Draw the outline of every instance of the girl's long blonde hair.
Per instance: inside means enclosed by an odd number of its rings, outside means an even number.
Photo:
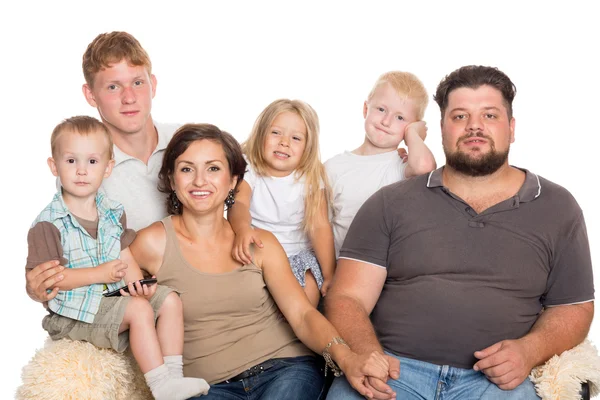
[[[322,202],[325,201],[329,211],[331,191],[324,167],[320,160],[319,141],[319,124],[317,114],[313,108],[305,102],[297,100],[279,99],[268,105],[257,118],[249,137],[242,145],[243,151],[256,174],[262,176],[267,175],[267,166],[263,152],[265,140],[271,126],[276,117],[283,112],[291,112],[297,114],[304,121],[307,131],[306,145],[299,164],[295,172],[295,178],[299,179],[304,176],[305,182],[304,218],[302,227],[306,234],[310,232],[319,216],[319,211],[322,206]],[[321,188],[322,184],[325,196],[321,196]]]

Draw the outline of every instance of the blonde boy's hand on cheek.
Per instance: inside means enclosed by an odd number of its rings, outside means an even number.
[[[417,121],[411,123],[406,126],[405,131],[405,143],[409,137],[409,141],[415,135],[417,135],[424,141],[427,135],[427,127],[425,121]]]

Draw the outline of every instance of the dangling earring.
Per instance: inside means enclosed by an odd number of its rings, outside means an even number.
[[[234,190],[230,190],[227,197],[224,202],[226,206],[226,210],[230,209],[234,204],[235,202],[235,196],[234,198],[235,193]]]
[[[169,196],[169,204],[171,209],[173,210],[174,214],[180,214],[181,212],[181,203],[178,198],[175,191],[173,190],[171,194]]]

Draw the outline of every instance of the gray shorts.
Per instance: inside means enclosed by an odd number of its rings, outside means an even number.
[[[100,348],[111,348],[120,353],[126,350],[129,344],[129,332],[125,331],[119,334],[119,329],[124,317],[125,311],[128,303],[132,297],[128,296],[125,297],[117,296],[115,297],[103,297],[98,310],[92,323],[88,323],[68,318],[52,312],[43,319],[42,324],[43,328],[47,331],[53,340],[57,340],[67,338],[74,340],[87,341]],[[155,323],[157,312],[162,305],[167,295],[174,291],[170,288],[166,286],[158,285],[157,290],[149,302],[155,312]]]
[[[314,253],[312,250],[302,250],[301,252],[288,258],[291,267],[294,274],[300,285],[304,288],[306,283],[305,278],[306,272],[310,270],[316,280],[319,290],[323,283],[323,278],[320,266]]]

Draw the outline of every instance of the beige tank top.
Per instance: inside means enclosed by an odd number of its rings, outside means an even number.
[[[159,282],[172,288],[180,294],[183,305],[184,323],[184,347],[183,356],[185,376],[203,378],[212,385],[232,377],[253,366],[272,358],[291,357],[314,354],[299,341],[290,326],[282,317],[264,282],[262,269],[251,263],[230,272],[218,274],[203,273],[191,265],[183,258],[170,216],[161,221],[165,227],[167,240],[163,262],[158,272],[157,277]]]

